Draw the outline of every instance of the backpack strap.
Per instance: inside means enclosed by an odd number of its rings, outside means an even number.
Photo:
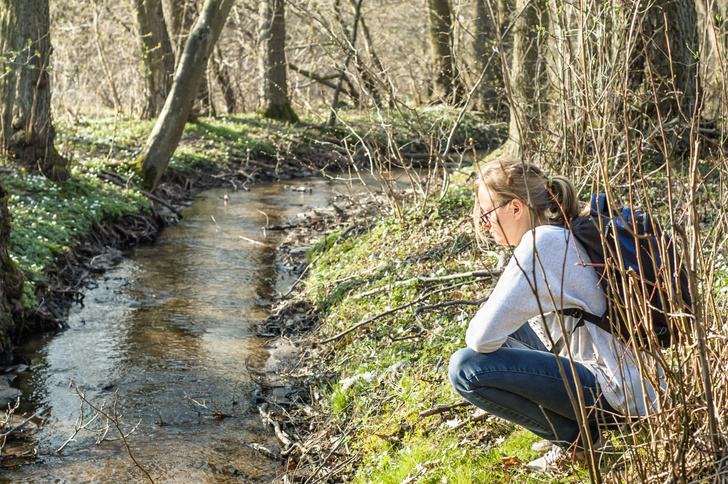
[[[593,217],[603,214],[606,207],[606,194],[602,193],[592,193],[591,203],[590,207],[591,211],[590,215]]]
[[[568,316],[578,318],[578,322],[567,336],[571,337],[578,328],[585,325],[585,321],[598,325],[603,320],[603,316],[598,316],[578,308],[569,308],[556,311],[564,316]],[[552,350],[557,356],[565,345],[565,339],[563,335],[553,346]]]

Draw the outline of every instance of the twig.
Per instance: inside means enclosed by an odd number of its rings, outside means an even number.
[[[415,300],[378,314],[347,329],[333,336],[320,341],[316,344],[325,344],[337,340],[363,326],[407,307],[417,304],[434,293],[429,293]],[[472,271],[474,272],[454,274],[435,278],[425,277],[419,277],[395,283],[395,286],[413,281],[435,282],[444,281],[467,277],[491,277],[500,273],[500,271]],[[486,299],[482,299],[477,301],[467,301],[463,300],[453,301],[449,303],[441,303],[441,305],[466,304],[479,304]],[[419,311],[436,307],[440,305],[435,305],[431,306],[424,306],[416,311],[415,318],[421,325],[421,321],[416,317]]]
[[[352,427],[341,438],[328,454],[321,462],[314,472],[308,478],[303,484],[310,484],[314,478],[328,461],[333,454],[341,445],[348,437],[351,433],[356,427]]]
[[[433,415],[443,413],[450,410],[463,406],[469,405],[468,401],[462,400],[456,402],[448,404],[438,405],[427,410],[423,411],[418,414],[420,419]]]
[[[81,399],[82,403],[86,403],[90,408],[97,412],[97,416],[100,415],[104,416],[108,421],[112,423],[117,430],[123,442],[128,454],[136,467],[142,471],[152,484],[154,484],[154,481],[148,471],[137,461],[132,452],[125,435],[119,424],[117,409],[118,395],[118,388],[114,395],[114,402],[113,409],[114,417],[113,417],[103,410],[103,404],[100,409],[94,405],[85,398],[85,393],[81,392],[79,388],[75,382],[71,379],[70,384],[76,391],[77,396]]]
[[[293,291],[297,284],[301,281],[308,270],[312,265],[314,265],[323,254],[324,253],[319,253],[304,269],[297,279],[293,283],[289,289],[282,297],[284,299],[288,297]]]
[[[34,413],[33,415],[18,425],[14,427],[6,432],[2,434],[0,434],[0,439],[4,439],[21,429],[29,423],[36,416]]]
[[[500,275],[502,271],[500,270],[493,271],[476,271],[454,274],[438,277],[426,277],[420,276],[400,281],[394,282],[394,287],[405,285],[415,282],[422,282],[426,283],[431,282],[445,282],[455,279],[473,277],[477,279],[494,277]],[[361,298],[381,292],[389,288],[387,287],[380,287],[355,296],[355,300]]]
[[[288,435],[282,430],[279,422],[271,418],[267,409],[268,405],[265,403],[259,407],[259,411],[263,422],[269,424],[273,426],[276,437],[280,440],[284,447],[285,448],[290,448],[293,444]]]
[[[423,322],[419,318],[419,313],[426,310],[429,310],[456,305],[479,305],[483,304],[487,300],[489,296],[486,296],[480,299],[472,301],[468,300],[461,300],[449,301],[441,303],[430,305],[421,306],[416,309],[414,313],[414,316],[416,320],[420,325],[422,329],[424,329]]]
[[[339,472],[343,469],[355,459],[357,458],[362,451],[360,448],[354,455],[347,459],[325,475],[310,484],[317,484],[323,482],[327,480],[332,476]]]
[[[260,245],[265,245],[264,243],[248,238],[241,235],[237,236],[241,239],[253,244]]]

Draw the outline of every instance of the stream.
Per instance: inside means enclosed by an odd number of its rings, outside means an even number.
[[[29,461],[4,461],[5,468],[0,468],[0,483],[122,483],[150,482],[140,469],[133,464],[130,453],[157,483],[267,482],[281,470],[280,465],[245,445],[253,442],[275,450],[278,445],[271,432],[264,428],[255,406],[256,385],[245,364],[261,367],[269,356],[262,339],[256,336],[256,324],[267,317],[273,295],[287,291],[294,279],[282,265],[275,249],[285,236],[283,231],[263,231],[262,227],[285,224],[311,208],[328,206],[337,194],[348,196],[351,183],[309,179],[254,186],[251,191],[211,190],[200,193],[192,206],[184,210],[182,224],[166,228],[155,244],[134,249],[104,273],[94,278],[85,292],[84,303],[73,307],[68,318],[69,330],[36,339],[15,350],[16,360],[29,366],[12,384],[23,391],[20,412],[44,418],[43,428],[34,433],[37,458]],[[120,417],[120,427],[127,435],[128,451],[117,428],[102,418],[91,421],[96,413],[88,404]],[[73,381],[89,404],[83,403],[69,382]]]

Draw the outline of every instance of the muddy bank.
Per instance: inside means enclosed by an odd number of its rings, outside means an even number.
[[[275,482],[299,482],[304,475],[313,483],[318,473],[315,468],[322,462],[330,462],[335,469],[326,469],[327,476],[332,477],[343,470],[352,461],[338,459],[337,449],[348,438],[322,412],[323,404],[321,391],[339,378],[338,373],[315,367],[315,362],[321,362],[330,349],[316,344],[313,332],[320,323],[318,311],[305,294],[303,281],[308,276],[308,268],[327,247],[344,242],[367,230],[374,225],[376,219],[391,211],[391,201],[382,193],[372,194],[335,201],[329,209],[307,213],[296,225],[283,228],[289,232],[287,238],[278,248],[286,266],[298,274],[298,278],[288,292],[279,297],[268,318],[259,325],[259,336],[270,339],[264,346],[269,350],[270,356],[264,367],[258,369],[261,379],[261,394],[256,397],[261,418],[278,440],[279,449],[257,449],[266,458],[279,461],[284,471]],[[407,196],[403,191],[395,195],[401,200]]]

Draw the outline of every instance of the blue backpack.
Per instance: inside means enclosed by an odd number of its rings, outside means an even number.
[[[605,194],[593,194],[590,214],[573,220],[569,227],[573,235],[584,247],[600,278],[601,285],[609,303],[605,315],[599,316],[576,309],[566,309],[562,313],[580,318],[578,326],[587,321],[613,334],[619,334],[625,342],[634,337],[643,343],[648,339],[648,332],[652,332],[661,346],[666,347],[681,339],[681,332],[673,322],[674,318],[667,314],[670,298],[681,298],[688,313],[692,305],[686,270],[677,255],[674,241],[662,233],[661,227],[646,213],[626,208],[610,209]],[[646,301],[649,307],[644,317],[634,325],[638,334],[634,334],[624,317],[624,307],[643,306]],[[659,241],[665,236],[666,253],[661,253]],[[629,281],[631,288],[624,288],[625,279]]]

